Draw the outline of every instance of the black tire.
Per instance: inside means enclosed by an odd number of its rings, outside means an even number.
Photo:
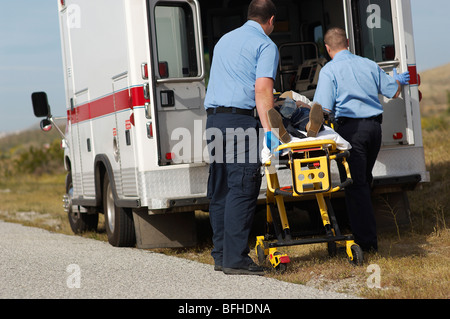
[[[256,249],[257,257],[259,265],[263,265],[266,259],[265,253],[264,252],[264,248],[259,245],[257,245]]]
[[[351,247],[351,251],[353,256],[353,260],[352,261],[349,257],[349,261],[352,265],[356,266],[360,266],[363,265],[364,254],[360,246],[356,244],[353,244]]]
[[[106,174],[104,179],[103,188],[103,207],[105,219],[105,227],[108,237],[108,241],[112,246],[119,247],[134,247],[136,242],[135,230],[133,221],[132,210],[128,208],[123,208],[115,206],[114,197],[108,174]]]
[[[66,178],[66,193],[68,202],[67,205],[69,223],[72,230],[75,234],[81,234],[88,231],[97,231],[98,223],[98,214],[79,213],[72,210],[73,186],[71,173],[69,173]]]

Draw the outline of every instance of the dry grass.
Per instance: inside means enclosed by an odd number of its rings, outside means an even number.
[[[38,177],[30,175],[24,175],[0,180],[0,218],[7,221],[16,221],[21,222],[27,225],[42,227],[52,231],[57,231],[65,233],[70,233],[70,228],[67,218],[62,207],[62,197],[64,193],[65,175],[44,176]]]
[[[275,278],[313,286],[320,289],[337,291],[357,295],[368,298],[408,299],[413,298],[437,299],[450,297],[449,282],[450,284],[449,253],[450,232],[446,230],[437,235],[421,236],[412,234],[399,241],[394,237],[390,238],[385,236],[380,239],[379,252],[366,254],[364,265],[359,267],[350,266],[344,253],[330,259],[327,255],[326,248],[321,246],[292,250],[292,262],[287,273],[274,275]],[[372,273],[368,271],[368,265],[378,265],[381,271],[380,276],[380,288],[370,288],[367,281]]]
[[[16,222],[28,226],[39,227],[51,231],[71,235],[73,235],[66,213],[64,212],[62,199],[65,192],[65,174],[58,174],[54,175],[44,175],[40,176],[28,175],[21,175],[6,179],[0,179],[0,219],[9,222]],[[103,223],[103,216],[99,216],[99,229],[98,233],[87,233],[82,236],[104,240],[107,240]]]
[[[438,114],[448,109],[448,92],[450,92],[450,64],[444,66],[421,73],[421,82],[420,89],[423,93],[423,99],[421,104],[422,108],[426,110],[426,115],[433,115]]]

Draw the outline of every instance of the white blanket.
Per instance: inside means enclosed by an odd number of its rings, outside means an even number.
[[[291,143],[296,142],[303,142],[317,140],[332,140],[336,142],[337,149],[343,151],[350,150],[352,145],[348,142],[337,133],[331,128],[327,126],[324,126],[324,130],[318,133],[317,137],[313,138],[304,138],[302,139],[291,136]],[[264,146],[261,152],[261,163],[265,163],[270,160],[271,160],[274,155],[270,153],[270,149],[266,146],[266,142],[264,138]],[[286,155],[289,150],[284,148],[281,155]],[[299,131],[302,133],[306,136],[306,132]]]

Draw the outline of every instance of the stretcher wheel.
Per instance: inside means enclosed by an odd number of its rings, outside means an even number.
[[[356,244],[353,244],[351,247],[352,259],[349,255],[349,262],[353,265],[357,266],[361,266],[363,263],[363,252],[360,246]]]
[[[278,251],[277,252],[275,247],[272,252],[269,249],[269,260],[272,265],[275,269],[276,270],[282,273],[286,271],[287,269],[287,264],[290,263],[290,259],[287,254],[283,254]]]
[[[258,261],[261,266],[265,261],[266,257],[266,256],[264,252],[264,247],[260,247],[262,246],[258,244],[256,247],[256,252]]]

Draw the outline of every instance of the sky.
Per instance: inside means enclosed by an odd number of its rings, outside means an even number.
[[[55,117],[66,115],[64,84],[57,4],[57,0],[0,0],[0,134],[24,130],[40,122],[34,115],[31,103],[31,93],[37,91],[47,91],[50,106]],[[423,71],[450,63],[450,20],[447,15],[450,10],[450,0],[411,0],[417,65],[418,71]]]

